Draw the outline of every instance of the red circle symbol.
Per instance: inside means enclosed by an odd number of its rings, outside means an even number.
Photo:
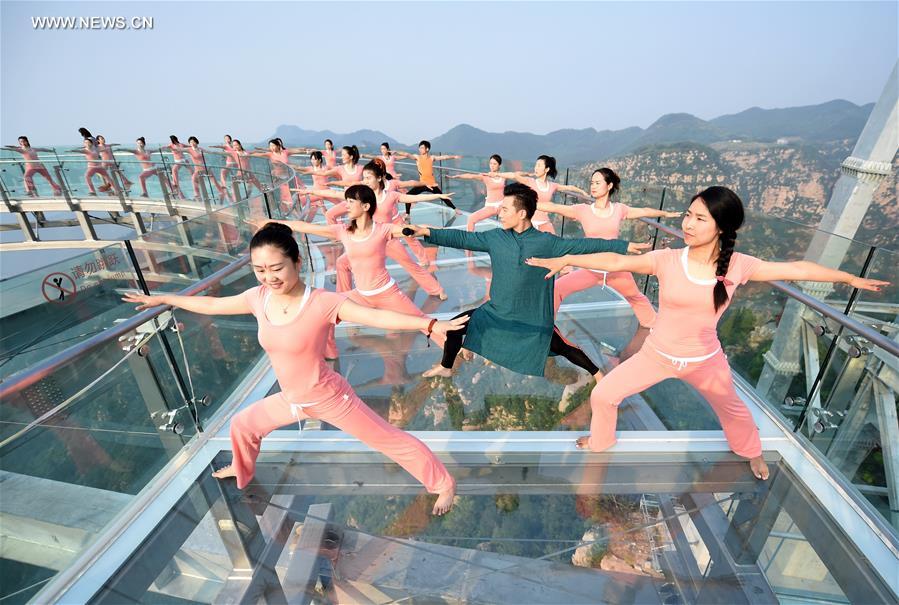
[[[77,292],[77,287],[74,281],[69,275],[64,273],[55,272],[48,275],[43,279],[41,288],[44,298],[49,302],[61,304],[65,304],[74,299]]]

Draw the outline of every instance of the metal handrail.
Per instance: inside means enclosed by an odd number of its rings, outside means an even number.
[[[96,335],[68,348],[33,366],[26,373],[15,375],[0,384],[0,399],[4,399],[34,384],[59,368],[70,363],[91,351],[132,331],[166,311],[172,309],[172,305],[163,305],[144,311]],[[249,263],[250,259],[249,255],[244,255],[211,275],[178,292],[177,295],[190,296],[214,286]]]
[[[893,355],[899,357],[899,343],[887,337],[881,333],[845,314],[833,307],[782,281],[769,281],[768,283],[788,296],[807,306],[838,323],[844,327]],[[683,240],[683,233],[678,229],[670,227],[651,219],[641,218],[640,220],[649,225]]]

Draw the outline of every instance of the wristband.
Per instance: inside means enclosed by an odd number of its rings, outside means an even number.
[[[433,330],[433,328],[437,321],[436,319],[432,318],[429,323],[428,326],[427,331],[427,335],[430,336]]]

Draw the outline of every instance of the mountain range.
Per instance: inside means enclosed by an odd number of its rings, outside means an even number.
[[[705,144],[734,140],[773,142],[779,139],[812,143],[857,138],[875,104],[871,103],[860,106],[845,100],[834,100],[822,104],[788,108],[766,109],[754,107],[738,113],[705,120],[686,113],[665,114],[647,128],[631,127],[619,130],[563,129],[542,135],[510,131],[499,133],[484,131],[468,124],[461,124],[440,135],[430,135],[433,151],[459,153],[464,155],[487,156],[496,152],[508,158],[529,160],[541,154],[554,155],[561,164],[581,164],[629,153],[654,145],[690,142]],[[377,130],[361,130],[345,134],[328,131],[306,130],[294,125],[280,125],[272,136],[281,137],[289,146],[319,146],[326,137],[332,139],[336,146],[354,144],[374,151],[381,142],[388,141],[394,149],[412,148]]]

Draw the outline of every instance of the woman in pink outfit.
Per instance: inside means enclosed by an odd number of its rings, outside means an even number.
[[[201,188],[200,181],[205,176],[215,187],[219,193],[221,199],[227,198],[227,192],[214,176],[208,171],[205,155],[207,153],[216,153],[204,149],[200,147],[198,138],[194,136],[190,136],[188,140],[189,144],[185,151],[190,155],[194,165],[194,169],[192,175],[192,182],[195,199],[199,199]]]
[[[330,328],[340,321],[354,322],[388,330],[420,330],[443,334],[464,324],[457,321],[441,321],[362,306],[343,295],[309,287],[299,277],[300,268],[299,250],[289,228],[282,225],[268,224],[255,234],[250,244],[252,268],[261,284],[236,296],[220,297],[128,294],[123,298],[126,302],[139,303],[138,310],[164,304],[205,315],[253,314],[257,318],[259,342],[268,355],[282,391],[258,401],[234,416],[230,428],[233,456],[232,464],[214,473],[217,478],[236,477],[238,489],[243,489],[253,477],[262,439],[276,428],[309,418],[321,419],[354,436],[399,464],[438,497],[433,509],[434,514],[443,514],[451,508],[455,490],[455,481],[435,455],[419,440],[391,425],[364,404],[344,378],[330,368],[322,356]]]
[[[597,383],[591,394],[592,417],[589,436],[577,439],[577,446],[599,452],[614,445],[618,406],[622,400],[668,378],[681,379],[695,388],[709,403],[718,417],[731,449],[738,455],[749,459],[753,474],[760,479],[768,478],[768,469],[763,459],[759,435],[750,412],[735,390],[731,371],[717,336],[717,323],[738,286],[750,281],[799,280],[847,283],[855,288],[878,291],[886,282],[862,278],[806,261],[780,263],[763,261],[734,251],[737,232],[744,220],[743,205],[738,196],[727,188],[714,186],[694,196],[683,220],[685,248],[657,250],[638,257],[630,257],[609,253],[567,256],[553,259],[527,259],[528,264],[549,269],[547,280],[567,265],[613,272],[627,271],[657,276],[659,284],[659,311],[651,332],[638,352],[619,365]]]
[[[405,223],[397,207],[398,202],[411,203],[441,199],[451,199],[452,194],[426,194],[414,195],[402,194],[395,190],[388,191],[385,185],[386,177],[382,164],[376,159],[366,165],[363,170],[363,182],[375,193],[376,203],[374,210],[374,221],[398,226],[400,230]],[[410,255],[408,250],[399,242],[408,238],[391,239],[387,244],[387,255],[405,269],[419,285],[431,296],[437,296],[442,300],[446,300],[447,296],[444,290],[435,277]],[[350,279],[349,271],[350,267],[341,255],[337,260],[337,273],[338,289],[349,289]],[[314,190],[308,193],[326,198],[337,199],[340,194],[329,190]]]
[[[119,144],[107,144],[104,136],[99,134],[96,137],[97,149],[109,174],[113,174],[117,173],[121,178],[123,187],[127,191],[133,184],[127,177],[115,158],[113,148]]]
[[[486,188],[486,195],[485,204],[483,208],[471,214],[467,222],[467,230],[470,232],[474,231],[477,223],[493,216],[497,216],[503,199],[503,191],[506,179],[498,173],[502,163],[501,155],[495,154],[489,158],[489,172],[485,174],[468,174],[452,175],[447,178],[453,179],[482,181]]]
[[[397,156],[391,151],[390,146],[388,142],[383,142],[380,146],[380,155],[362,154],[362,157],[369,159],[380,159],[385,165],[387,173],[390,174],[393,179],[399,179],[401,175],[396,171],[396,167],[395,165]]]
[[[550,203],[555,192],[559,191],[577,194],[586,198],[587,193],[575,186],[559,184],[553,181],[557,175],[556,161],[554,157],[546,155],[540,155],[535,162],[533,177],[520,172],[506,173],[498,173],[503,177],[513,179],[534,189],[538,195],[538,203]],[[555,230],[546,211],[538,210],[534,215],[532,221],[533,226],[539,230],[555,234]]]
[[[228,181],[227,177],[234,174],[232,173],[236,163],[233,154],[231,153],[232,147],[232,138],[229,134],[225,134],[223,138],[223,144],[209,146],[213,149],[221,149],[224,156],[225,165],[220,171],[219,180],[223,187],[227,185]]]
[[[146,183],[149,178],[158,175],[157,168],[151,159],[152,152],[146,149],[145,137],[138,137],[136,140],[136,148],[132,149],[123,149],[120,151],[131,153],[140,161],[142,169],[138,177],[141,188],[141,193],[142,197],[149,197]]]
[[[591,204],[562,205],[546,202],[538,202],[538,210],[561,215],[581,223],[585,237],[609,239],[618,239],[622,221],[643,218],[674,218],[683,214],[648,208],[632,208],[620,203],[610,202],[611,196],[619,190],[620,178],[612,169],[603,167],[594,171],[591,177],[590,192],[595,201]],[[554,291],[554,307],[556,311],[567,296],[600,284],[610,286],[628,301],[642,327],[651,327],[656,314],[650,302],[637,286],[632,274],[628,272],[607,273],[601,270],[576,270],[556,280]]]
[[[34,175],[41,175],[51,186],[55,196],[62,196],[62,188],[54,181],[49,172],[43,164],[38,158],[38,152],[43,152],[52,153],[53,149],[37,148],[31,147],[27,136],[23,136],[18,137],[18,146],[4,146],[5,149],[21,154],[23,157],[24,169],[23,181],[26,194],[30,196],[37,196],[37,191],[33,179]]]
[[[325,139],[323,143],[324,148],[321,152],[325,160],[326,168],[332,169],[337,167],[337,154],[334,149],[334,145],[332,139]]]
[[[94,176],[100,176],[104,183],[100,188],[101,192],[109,191],[112,187],[112,183],[108,173],[105,168],[92,139],[86,138],[83,143],[83,148],[71,150],[73,152],[81,153],[85,155],[87,159],[87,165],[85,173],[85,180],[91,195],[97,195],[97,191],[94,187],[92,180]]]
[[[162,148],[170,151],[172,155],[172,163],[171,167],[172,181],[172,193],[180,197],[184,197],[180,187],[179,169],[183,168],[188,170],[189,174],[192,167],[191,163],[184,155],[188,146],[181,143],[176,135],[170,135],[170,144]]]
[[[329,187],[329,169],[325,166],[322,151],[314,150],[309,154],[311,166],[306,167],[294,166],[294,168],[298,173],[310,175],[313,182],[312,190],[323,190]],[[318,196],[308,195],[308,204],[313,210],[312,215],[308,217],[309,222],[313,220],[317,214],[319,209],[324,207],[324,199]]]
[[[359,163],[360,155],[357,146],[353,145],[351,146],[344,146],[341,151],[341,159],[342,163],[339,167],[331,169],[323,174],[333,177],[344,183],[357,183],[362,182],[362,167]],[[346,202],[340,201],[326,212],[326,221],[330,224],[336,224],[340,217],[346,214]]]
[[[381,205],[374,191],[366,185],[356,185],[347,188],[345,195],[349,220],[348,224],[323,225],[302,221],[271,221],[286,225],[295,231],[339,241],[343,246],[351,273],[345,276],[338,274],[338,292],[349,292],[350,299],[360,304],[374,308],[387,309],[413,315],[425,316],[400,289],[386,269],[386,259],[395,243],[394,238],[402,236],[401,232],[403,225],[384,220],[385,216],[380,212]],[[435,342],[442,347],[444,338],[435,336]],[[270,221],[259,219],[252,223],[257,226]],[[393,209],[387,212],[395,211],[396,201],[392,202]]]

